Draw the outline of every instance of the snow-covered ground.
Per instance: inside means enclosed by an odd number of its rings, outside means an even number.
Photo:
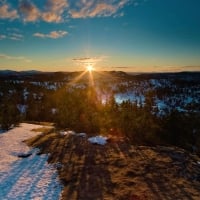
[[[115,101],[118,103],[122,103],[124,101],[130,100],[132,102],[137,102],[138,104],[140,103],[144,104],[145,99],[144,95],[137,95],[133,92],[135,91],[128,91],[130,92],[122,93],[117,93],[115,96]]]
[[[99,136],[94,136],[96,137],[92,137],[88,138],[88,141],[93,144],[105,145],[107,142],[108,138],[107,137]]]
[[[59,182],[58,175],[55,168],[47,163],[48,155],[37,155],[38,149],[30,149],[23,141],[36,135],[41,133],[30,131],[33,129],[41,127],[40,125],[35,125],[23,123],[20,126],[6,132],[0,134],[0,199],[7,200],[14,200],[18,199],[23,200],[32,199],[36,200],[45,199],[57,200],[60,196],[62,188],[61,184]],[[20,158],[19,155],[24,155],[28,154],[32,154],[28,157],[24,158]]]

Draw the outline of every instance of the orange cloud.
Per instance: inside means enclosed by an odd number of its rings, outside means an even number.
[[[68,34],[68,32],[67,31],[63,31],[59,30],[60,31],[53,31],[47,34],[39,33],[34,33],[33,36],[43,38],[50,38],[54,39],[61,38]]]
[[[66,8],[67,6],[68,8],[68,2],[65,0],[56,0],[58,1],[52,0],[48,0],[45,7],[46,7],[46,11],[42,13],[42,19],[47,22],[62,22],[63,20],[63,16],[62,16]]]
[[[98,63],[104,61],[106,58],[106,56],[101,56],[99,57],[84,57],[74,58],[72,59],[76,64],[85,66],[89,65],[93,65],[94,66]]]
[[[11,19],[11,20],[15,19],[19,17],[17,11],[18,10],[12,10],[9,5],[5,4],[1,6],[0,7],[0,19]]]
[[[25,0],[24,0],[20,2],[19,9],[21,14],[23,15],[24,21],[29,22],[33,22],[39,19],[40,15],[40,11],[39,10],[34,4],[29,1]]]
[[[119,13],[120,9],[122,8],[130,2],[134,2],[135,6],[138,0],[109,0],[105,1],[89,0],[76,0],[78,1],[70,0],[45,0],[43,6],[39,6],[33,3],[33,0],[20,0],[19,3],[18,10],[11,9],[9,4],[5,3],[0,7],[0,18],[7,19],[15,19],[20,17],[23,21],[28,22],[34,22],[38,20],[42,20],[49,23],[53,22],[56,23],[64,22],[66,18],[85,18],[89,17],[93,18],[95,17],[124,16],[121,12]]]
[[[83,0],[78,2],[80,3],[78,5],[77,3],[76,9],[71,8],[69,11],[70,14],[72,18],[78,18],[97,17],[106,17],[111,16],[117,13],[118,10],[126,5],[129,1],[130,0],[113,1],[109,0],[105,2],[98,1],[92,0]]]

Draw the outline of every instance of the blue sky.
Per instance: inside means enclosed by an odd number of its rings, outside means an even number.
[[[89,64],[94,66],[98,70],[117,70],[139,72],[157,72],[180,71],[200,71],[200,0],[96,0],[4,0],[0,0],[0,69],[23,70],[62,71],[78,71],[83,70]]]

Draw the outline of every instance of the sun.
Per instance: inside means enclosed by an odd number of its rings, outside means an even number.
[[[90,72],[94,71],[94,67],[92,65],[88,65],[86,68],[88,72]]]

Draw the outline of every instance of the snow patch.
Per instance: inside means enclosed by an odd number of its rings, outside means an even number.
[[[17,108],[20,112],[21,114],[25,114],[27,110],[28,105],[27,107],[27,105],[19,104],[18,103]]]
[[[85,133],[77,133],[77,136],[81,137],[85,137],[84,138],[88,135]]]
[[[36,135],[41,133],[30,131],[33,129],[39,128],[43,126],[22,123],[20,126],[8,131],[1,134],[0,147],[0,195],[0,199],[9,200],[19,199],[23,200],[30,199],[49,199],[56,200],[60,198],[62,188],[60,184],[58,179],[58,175],[55,168],[47,163],[48,155],[38,155],[38,149],[30,149],[23,141]],[[19,155],[29,155],[28,157],[24,156],[20,157]]]
[[[51,111],[52,114],[56,114],[58,111],[58,109],[54,108],[52,108]]]
[[[107,137],[99,136],[94,136],[96,137],[92,137],[88,138],[88,141],[93,144],[105,145],[107,142],[108,137],[107,139]]]
[[[60,131],[60,134],[64,136],[67,135],[75,135],[76,133],[74,131],[70,130],[66,131]]]

